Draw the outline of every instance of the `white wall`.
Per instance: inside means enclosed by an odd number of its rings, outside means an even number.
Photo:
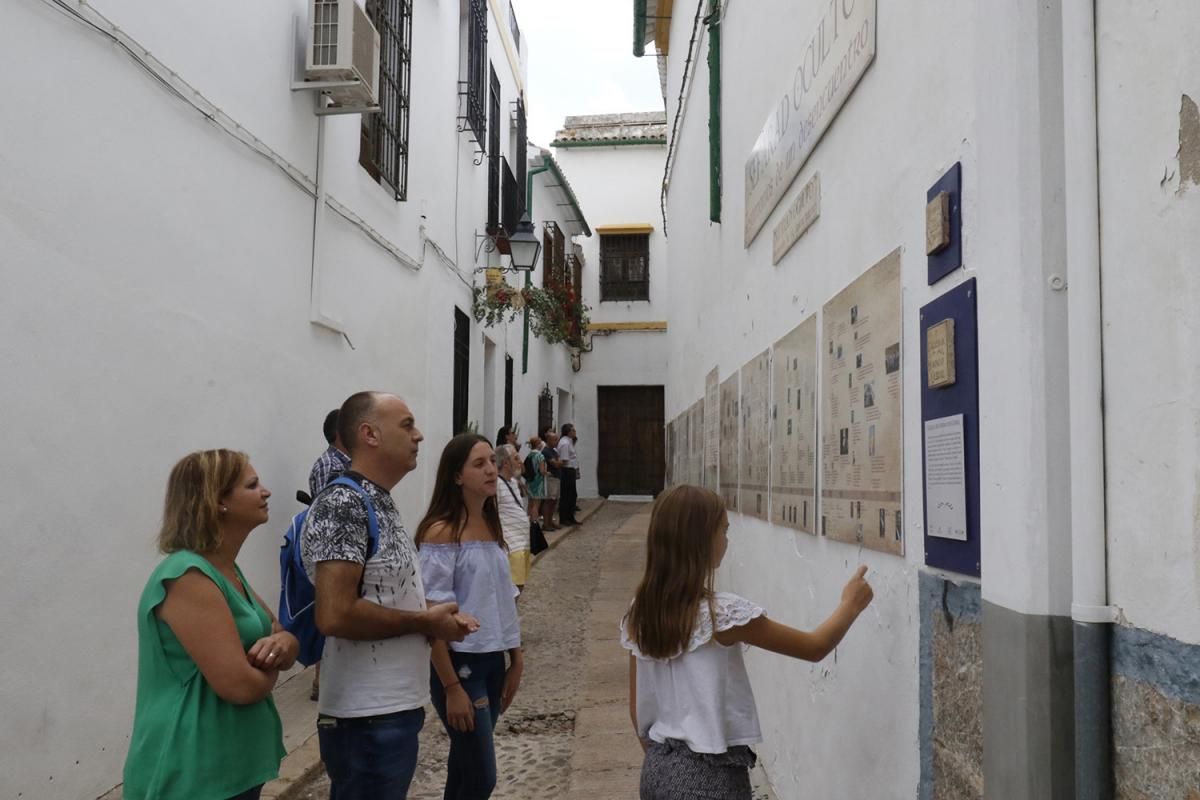
[[[650,301],[624,302],[600,302],[599,287],[600,261],[600,235],[595,235],[582,241],[585,261],[584,302],[591,307],[592,322],[645,322],[665,319],[670,303],[666,240],[662,232],[662,216],[659,207],[659,195],[665,158],[665,147],[658,145],[644,146],[586,147],[560,147],[555,150],[555,157],[568,176],[592,228],[609,225],[648,224],[654,226],[650,238]]]
[[[1061,24],[1054,4],[879,4],[877,57],[754,243],[743,248],[744,162],[801,54],[795,43],[814,28],[823,8],[766,0],[727,6],[723,34],[723,223],[708,224],[708,84],[703,41],[676,145],[668,198],[669,265],[674,279],[669,317],[667,418],[703,396],[705,374],[716,364],[722,380],[798,324],[889,251],[902,247],[906,556],[897,558],[791,532],[736,514],[720,584],[760,601],[778,619],[810,628],[834,606],[842,581],[858,561],[868,564],[877,599],[832,659],[812,667],[755,651],[748,656],[767,740],[759,751],[781,797],[913,797],[918,779],[917,573],[923,562],[918,308],[970,276],[978,282],[984,600],[1024,614],[1071,614],[1066,359],[1066,296],[1052,280],[1065,274]],[[1197,322],[1198,186],[1182,189],[1176,176],[1200,144],[1178,156],[1181,94],[1200,95],[1200,61],[1185,34],[1200,25],[1196,9],[1151,9],[1123,2],[1099,10],[1100,121],[1110,573],[1112,597],[1130,623],[1194,642],[1200,639],[1200,555],[1196,396],[1200,375],[1190,335]],[[927,287],[923,216],[925,192],[955,160],[963,163],[964,270]],[[821,217],[777,267],[771,265],[771,231],[800,187],[818,170],[822,178]],[[668,101],[671,124],[691,32],[690,15],[672,22]]]
[[[0,115],[0,274],[9,302],[0,323],[1,405],[9,416],[12,456],[0,470],[4,541],[15,555],[0,566],[0,604],[9,611],[0,681],[0,796],[93,798],[119,782],[132,719],[136,665],[135,606],[156,559],[154,540],[167,473],[177,458],[194,449],[227,446],[246,450],[274,495],[272,521],[252,536],[239,559],[250,580],[267,599],[277,592],[277,542],[314,458],[323,448],[320,420],[354,390],[375,388],[399,392],[408,400],[427,439],[419,469],[395,491],[410,527],[423,511],[438,454],[451,432],[453,306],[470,312],[475,230],[484,225],[486,169],[471,164],[469,143],[455,130],[459,4],[418,4],[415,16],[409,201],[398,204],[357,165],[359,118],[337,116],[326,123],[327,191],[406,256],[397,259],[336,213],[326,211],[319,254],[323,281],[320,310],[342,321],[349,339],[308,322],[314,200],[279,168],[237,141],[157,83],[108,40],[36,0],[17,0],[3,12],[8,39],[0,67],[31,75],[21,112]],[[97,0],[95,7],[310,181],[315,175],[317,124],[309,94],[289,92],[294,14],[304,14],[303,2],[247,6],[233,2],[175,7]],[[520,376],[520,336],[491,328],[498,361],[497,397],[483,398],[483,330],[472,328],[470,419],[503,414],[503,351],[517,358],[516,406],[534,419],[538,382],[570,383],[566,350],[530,346],[536,371]],[[505,106],[518,95],[493,18],[488,52],[502,79]],[[35,74],[21,65],[44,63]]]
[[[585,264],[583,272],[583,302],[589,306],[592,324],[666,321],[672,301],[666,243],[662,230],[659,194],[666,151],[662,145],[648,146],[574,147],[557,148],[554,155],[568,177],[593,230],[604,225],[650,224],[654,227],[649,239],[650,300],[633,302],[600,302],[600,235],[581,240]],[[608,336],[592,336],[592,351],[581,355],[581,370],[575,380],[574,422],[579,436],[578,450],[581,473],[578,488],[580,497],[598,496],[597,471],[599,446],[597,386],[665,385],[667,361],[667,339],[662,332],[616,331]]]
[[[1101,215],[1110,600],[1122,610],[1128,623],[1192,643],[1200,643],[1200,459],[1200,368],[1194,335],[1200,326],[1200,186],[1182,181],[1182,158],[1200,159],[1200,141],[1194,133],[1180,154],[1180,113],[1183,94],[1200,101],[1200,55],[1190,41],[1200,26],[1200,8],[1193,4],[1167,4],[1157,7],[1129,2],[1097,5]]]
[[[676,145],[668,201],[668,254],[673,281],[669,325],[667,419],[703,397],[705,375],[718,365],[722,381],[784,335],[893,249],[901,246],[904,320],[904,483],[907,554],[900,558],[786,530],[744,515],[732,515],[731,548],[717,579],[721,588],[751,596],[777,620],[812,629],[835,607],[845,581],[857,563],[866,563],[877,598],[833,656],[815,666],[756,651],[747,654],[766,740],[758,750],[781,800],[805,797],[913,797],[918,783],[918,568],[923,563],[917,310],[972,272],[979,256],[968,233],[965,256],[969,269],[930,289],[925,282],[924,233],[925,191],[959,159],[967,179],[965,220],[974,221],[976,92],[970,71],[972,15],[970,4],[897,7],[879,4],[877,58],[753,244],[743,248],[744,170],[746,158],[804,51],[796,44],[816,25],[824,6],[763,0],[729,5],[723,25],[723,223],[709,224],[707,43],[696,45],[696,72]],[[822,178],[821,217],[777,266],[772,265],[772,230],[797,191],[818,170]],[[679,15],[672,24],[668,125],[674,123],[674,105],[691,31],[691,17]]]

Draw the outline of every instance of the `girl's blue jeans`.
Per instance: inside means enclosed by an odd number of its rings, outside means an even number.
[[[455,730],[447,723],[445,691],[435,671],[431,670],[431,696],[432,702],[447,731],[450,741],[446,787],[443,795],[445,800],[487,800],[494,789],[497,777],[493,732],[501,711],[501,695],[506,669],[505,652],[477,653],[461,653],[451,650],[450,654],[456,675],[471,701],[475,716],[474,731],[464,732]]]

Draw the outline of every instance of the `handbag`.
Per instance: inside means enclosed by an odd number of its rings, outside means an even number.
[[[545,537],[540,524],[535,520],[530,520],[530,551],[532,555],[536,555],[548,549],[549,545]]]
[[[549,546],[539,523],[535,520],[530,520],[529,538],[530,540],[530,551],[532,555],[536,555],[546,550]],[[506,480],[501,477],[501,479],[512,495],[517,504],[520,505],[520,501],[508,480]]]

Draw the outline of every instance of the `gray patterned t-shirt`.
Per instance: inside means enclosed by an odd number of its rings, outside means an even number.
[[[376,641],[358,641],[328,636],[323,653],[319,712],[336,717],[359,717],[380,715],[423,707],[429,701],[429,667],[430,649],[425,636],[413,634]],[[379,529],[379,548],[364,567],[361,596],[383,607],[418,611],[427,607],[415,546],[403,525],[391,494],[366,479],[362,483],[376,510]],[[367,514],[363,499],[351,488],[336,486],[321,494],[309,512],[301,536],[301,552],[307,574],[315,582],[315,565],[322,561],[345,561],[363,564],[368,541]]]

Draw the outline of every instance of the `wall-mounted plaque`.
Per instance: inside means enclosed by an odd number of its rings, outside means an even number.
[[[939,322],[952,321],[955,341],[955,382],[937,389],[927,380],[921,384],[921,414],[925,434],[923,444],[925,534],[924,539],[925,563],[929,566],[975,576],[981,575],[979,424],[976,292],[976,281],[971,279],[950,290],[921,309],[920,317],[922,373],[931,376],[940,371],[928,362],[935,349],[928,340]]]
[[[769,390],[770,380],[770,351],[766,350],[741,367],[741,436],[739,466],[739,509],[742,513],[766,520],[769,512],[768,503],[770,429],[769,424],[770,402]]]
[[[876,51],[876,0],[856,0],[812,5],[821,15],[806,38],[797,43],[798,63],[788,64],[789,70],[781,79],[782,88],[745,164],[745,216],[744,243],[748,248],[872,62]]]
[[[941,388],[951,386],[956,382],[954,335],[954,319],[943,320],[929,327],[926,332],[926,341],[927,385],[931,388]]]
[[[781,221],[775,228],[773,234],[773,264],[778,264],[796,242],[820,216],[821,194],[820,174],[818,172],[807,182],[789,206]]]
[[[719,457],[720,468],[719,477],[720,493],[730,511],[738,511],[738,487],[739,399],[739,376],[736,372],[720,384],[720,411],[719,416],[720,434]]]
[[[817,371],[817,351],[818,333],[817,318],[815,313],[778,341],[772,351],[773,399],[771,413],[772,431],[771,454],[771,519],[774,523],[812,534],[817,533],[816,475],[817,461],[816,416],[818,376]]]
[[[902,511],[903,434],[902,427],[902,308],[900,250],[895,250],[824,305],[822,347],[822,418],[821,533],[831,538],[902,556],[905,545]]]

